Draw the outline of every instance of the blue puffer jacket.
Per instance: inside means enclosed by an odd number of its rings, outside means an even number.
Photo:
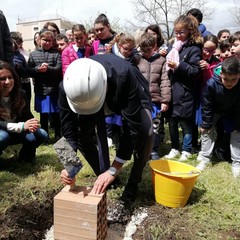
[[[219,76],[217,71],[214,71],[213,77],[207,81],[206,87],[203,93],[202,106],[202,122],[201,127],[205,129],[209,129],[213,127],[213,115],[216,114],[220,115],[223,119],[228,119],[229,123],[233,124],[233,129],[240,129],[240,103],[239,99],[240,93],[240,80],[237,85],[230,89],[225,88],[221,81],[221,77]]]

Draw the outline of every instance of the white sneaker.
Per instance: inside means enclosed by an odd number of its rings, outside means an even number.
[[[175,149],[170,149],[172,150],[168,153],[170,154],[165,155],[164,157],[168,159],[174,158],[180,155],[180,152],[179,151]]]
[[[236,178],[240,176],[240,162],[236,162],[236,161],[232,163],[232,171],[234,178]]]
[[[195,167],[201,171],[203,171],[210,162],[208,159],[208,161],[206,160],[202,160],[204,161],[200,161],[200,163]]]
[[[180,158],[179,161],[184,161],[188,160],[191,156],[191,153],[184,151],[183,150]]]
[[[113,142],[111,138],[107,138],[108,146],[109,148],[113,146]]]
[[[201,171],[203,171],[210,162],[210,159],[207,157],[203,156],[201,150],[198,155],[196,160],[200,162],[199,163],[196,167],[197,168]]]

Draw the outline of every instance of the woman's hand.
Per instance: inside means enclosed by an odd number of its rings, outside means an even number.
[[[24,131],[35,132],[40,126],[38,119],[34,118],[27,120],[24,124]]]

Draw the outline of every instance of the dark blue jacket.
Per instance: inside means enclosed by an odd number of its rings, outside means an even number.
[[[220,75],[219,77],[215,71],[213,77],[207,81],[206,87],[203,93],[202,106],[202,122],[201,127],[205,129],[211,129],[213,126],[213,114],[217,114],[221,116],[226,119],[229,119],[234,125],[234,129],[240,129],[240,80],[238,84],[231,89],[228,89],[222,84]]]
[[[200,23],[198,29],[201,34],[202,37],[204,37],[208,35],[211,35],[212,33],[206,29],[206,26],[204,24]]]
[[[171,117],[175,117],[188,118],[193,116],[194,110],[194,101],[195,97],[194,96],[196,92],[197,80],[198,82],[201,75],[201,69],[199,63],[201,59],[201,49],[199,46],[193,45],[184,44],[182,48],[179,53],[180,58],[180,62],[178,67],[174,73],[171,69],[169,72],[169,77],[171,81],[172,89],[172,101],[169,112]]]

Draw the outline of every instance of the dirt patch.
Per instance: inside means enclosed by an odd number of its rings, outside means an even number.
[[[25,205],[20,204],[13,206],[7,210],[4,214],[0,215],[0,239],[3,240],[10,240],[8,239],[15,240],[39,240],[44,238],[45,231],[51,227],[53,223],[53,198],[56,194],[56,192],[51,192],[46,195],[47,200],[43,203],[39,203],[38,201],[31,202]]]
[[[179,239],[183,240],[202,239],[197,237],[200,230],[204,231],[204,227],[191,223],[191,215],[187,212],[185,208],[171,209],[160,205],[152,201],[147,201],[143,198],[137,204],[125,206],[119,201],[112,201],[108,200],[108,235],[106,240],[123,240],[127,224],[131,221],[131,217],[136,213],[141,212],[141,207],[146,210],[148,215],[137,228],[136,232],[132,235],[132,239],[137,240],[157,240],[161,239],[166,240],[175,240]],[[0,240],[41,240],[45,239],[46,230],[50,229],[53,224],[53,199],[57,192],[51,192],[46,195],[46,200],[43,204],[36,201],[23,205],[20,204],[8,209],[4,214],[0,215]],[[219,231],[219,239],[227,239],[229,236],[232,239],[240,239],[240,233],[237,231]],[[149,204],[143,204],[147,202]]]

